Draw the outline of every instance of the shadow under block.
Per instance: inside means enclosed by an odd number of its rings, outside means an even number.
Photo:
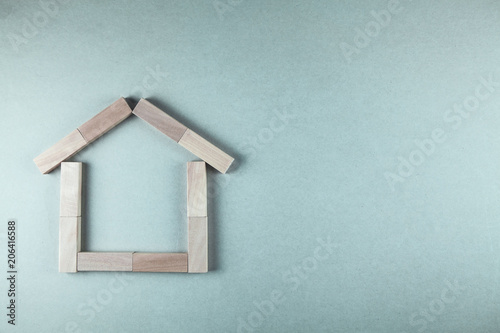
[[[182,272],[186,273],[188,269],[188,253],[133,253],[133,272]]]
[[[82,168],[83,166],[81,162],[63,162],[61,165],[61,178],[60,201],[60,216],[76,217],[81,215],[82,184]]]
[[[223,174],[226,172],[234,160],[233,158],[206,140],[194,132],[189,129],[187,129],[185,133],[179,141],[178,143],[185,148],[200,158]]]
[[[207,216],[207,187],[206,166],[206,162],[187,162],[187,211],[188,217],[202,217]]]
[[[82,135],[78,130],[75,130],[62,139],[47,150],[34,159],[35,163],[43,174],[49,173],[60,165],[60,163],[74,155],[86,146],[87,142]]]
[[[208,221],[207,217],[188,217],[188,273],[204,273],[208,272]]]
[[[178,142],[186,131],[187,127],[182,124],[161,110],[145,99],[141,99],[133,111],[133,114],[137,116],[151,125],[161,132],[169,137],[174,141]]]
[[[60,217],[59,234],[59,272],[63,272],[72,273],[77,272],[77,260],[78,254],[81,249],[81,217]]]
[[[90,143],[94,141],[116,126],[132,114],[132,111],[124,98],[121,98],[115,102],[86,122],[78,128],[78,129],[87,142]]]
[[[78,252],[78,271],[132,271],[132,252]]]

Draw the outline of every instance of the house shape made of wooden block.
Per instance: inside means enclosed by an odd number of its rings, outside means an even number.
[[[230,156],[143,98],[132,111],[125,98],[120,98],[34,159],[41,173],[46,174],[61,166],[61,183],[59,237],[59,272],[101,271],[166,272],[203,273],[208,272],[208,231],[206,163],[222,173],[226,173],[234,159]],[[81,252],[82,193],[83,164],[79,162],[64,162],[109,131],[131,115],[137,116],[203,160],[187,163],[187,209],[188,231],[188,253],[100,252]]]

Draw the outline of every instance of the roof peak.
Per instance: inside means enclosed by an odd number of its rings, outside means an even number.
[[[58,167],[64,161],[70,158],[119,124],[133,114],[152,126],[222,173],[226,173],[234,159],[217,147],[142,97],[132,111],[125,98],[122,97],[73,131],[34,159],[35,163],[43,174],[49,173]]]

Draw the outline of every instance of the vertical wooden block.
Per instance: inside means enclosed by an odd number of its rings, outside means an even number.
[[[124,98],[121,98],[96,115],[78,128],[82,135],[89,144],[94,141],[116,126],[132,114],[132,111]]]
[[[207,216],[207,189],[206,166],[205,162],[187,162],[187,211],[188,217],[200,217]]]
[[[60,217],[59,234],[59,272],[77,272],[77,259],[78,253],[81,249],[81,217]]]
[[[132,271],[132,252],[78,252],[78,271]]]
[[[188,257],[187,253],[133,253],[133,272],[187,272],[188,267]]]
[[[207,217],[188,217],[188,273],[204,273],[208,272],[208,221]]]
[[[60,201],[60,216],[76,217],[81,215],[82,182],[82,168],[83,166],[81,162],[63,162],[61,165],[61,178]]]
[[[86,146],[87,142],[78,130],[75,130],[33,160],[43,174],[46,174],[50,172],[60,165],[60,163],[74,155]]]
[[[226,173],[226,172],[234,160],[233,158],[206,140],[200,136],[189,129],[187,129],[185,133],[179,141],[179,144],[191,152],[222,173]]]
[[[133,114],[137,116],[151,125],[161,132],[177,142],[179,141],[187,129],[188,128],[161,110],[145,99],[141,99],[133,111]]]

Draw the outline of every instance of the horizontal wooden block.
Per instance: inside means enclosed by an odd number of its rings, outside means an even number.
[[[187,162],[187,211],[188,217],[202,217],[207,216],[207,189],[206,166],[206,162]]]
[[[78,253],[81,249],[81,217],[60,217],[59,232],[59,272],[65,272],[72,273],[77,272],[77,259]]]
[[[132,252],[79,252],[78,255],[78,271],[132,271]]]
[[[188,273],[204,273],[208,272],[208,221],[207,217],[188,217]]]
[[[69,216],[73,217],[77,216],[81,216],[82,183],[82,170],[83,166],[81,162],[63,162],[61,165],[61,178],[60,201],[60,216]]]
[[[187,272],[188,258],[187,253],[133,253],[133,272]]]
[[[60,165],[60,163],[74,155],[88,144],[86,141],[78,130],[75,130],[62,139],[50,148],[44,152],[34,159],[35,163],[43,174],[47,174],[56,168]]]
[[[187,129],[188,128],[161,110],[145,99],[141,99],[133,111],[133,114],[137,116],[151,125],[157,129],[161,132],[177,142],[179,141]]]
[[[82,135],[89,144],[94,141],[116,126],[132,114],[132,111],[124,98],[121,98],[96,115],[78,128]]]
[[[180,145],[187,149],[213,167],[222,173],[227,173],[226,172],[234,160],[233,158],[206,140],[194,132],[189,129],[187,129],[185,133],[179,141]]]

